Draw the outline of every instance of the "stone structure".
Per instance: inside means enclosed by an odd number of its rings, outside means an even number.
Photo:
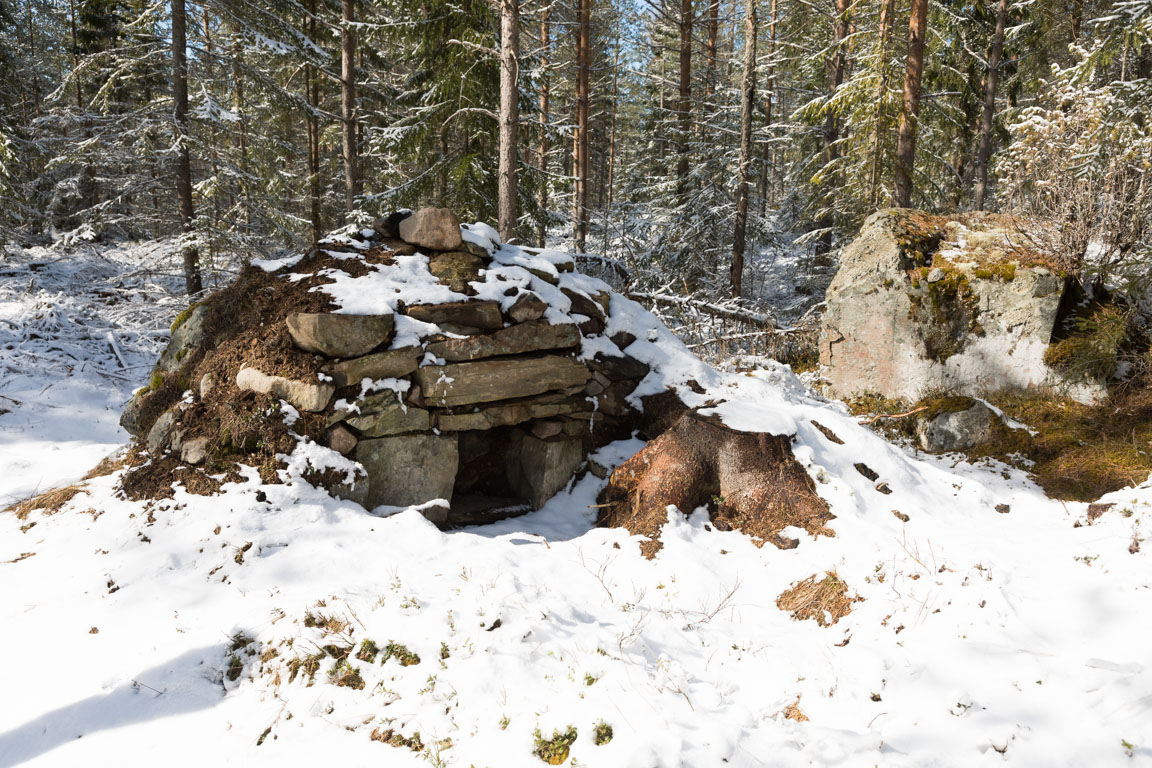
[[[902,209],[880,211],[867,219],[858,236],[843,252],[840,269],[829,287],[820,342],[822,372],[832,393],[840,398],[869,393],[915,400],[932,392],[978,395],[993,389],[1053,386],[1080,400],[1089,402],[1102,394],[1102,385],[1068,382],[1043,363],[1061,312],[1067,282],[1038,256],[1022,248],[1023,238],[1008,218],[989,214],[967,214],[949,219]]]
[[[341,279],[363,276],[395,281],[397,295],[387,311],[371,314],[329,311],[283,313],[276,329],[310,370],[284,375],[272,365],[245,360],[199,375],[215,353],[202,327],[205,308],[197,307],[177,329],[162,362],[166,376],[199,381],[199,391],[169,406],[148,403],[158,395],[145,391],[124,411],[123,426],[142,436],[150,455],[179,456],[184,463],[201,464],[213,456],[218,437],[190,427],[192,409],[220,397],[263,397],[263,404],[282,399],[310,419],[322,419],[319,440],[364,469],[352,482],[328,482],[334,492],[369,508],[410,506],[441,499],[451,505],[428,505],[425,515],[444,526],[487,521],[537,508],[566,486],[592,449],[632,432],[636,412],[627,399],[650,368],[621,350],[635,339],[618,333],[615,342],[600,334],[591,350],[585,341],[605,331],[613,300],[606,286],[576,273],[570,257],[502,247],[491,235],[464,230],[450,211],[428,208],[409,216],[394,215],[351,239],[321,242],[317,249],[346,270]],[[260,277],[282,291],[306,274],[325,275],[289,265]],[[158,417],[140,418],[150,409],[167,408]],[[268,334],[268,329],[239,329],[241,334]]]

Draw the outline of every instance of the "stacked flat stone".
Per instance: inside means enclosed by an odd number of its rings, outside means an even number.
[[[297,348],[323,357],[317,382],[292,381],[247,367],[236,374],[238,387],[282,398],[301,410],[327,415],[326,445],[363,465],[367,476],[333,490],[371,509],[383,505],[401,507],[457,496],[450,509],[433,505],[424,513],[437,524],[481,522],[538,507],[566,485],[592,449],[629,431],[629,418],[634,412],[626,400],[649,370],[648,366],[622,353],[578,359],[585,338],[604,333],[612,299],[608,291],[586,292],[561,285],[578,322],[551,323],[544,316],[550,305],[536,292],[517,287],[518,297],[511,303],[473,298],[448,303],[400,305],[399,312],[440,329],[410,345],[394,348],[395,316],[297,312],[286,317],[287,328]],[[463,239],[456,215],[445,209],[423,209],[411,215],[394,214],[364,234],[372,246],[399,254],[427,254],[431,274],[457,294],[475,294],[470,285],[493,260],[488,248]],[[561,286],[555,274],[525,267],[550,285]],[[394,380],[382,392],[362,387],[364,381]],[[552,260],[558,273],[574,272],[572,260]],[[488,497],[484,490],[500,475],[499,495]],[[635,340],[624,332],[613,339],[618,349]]]

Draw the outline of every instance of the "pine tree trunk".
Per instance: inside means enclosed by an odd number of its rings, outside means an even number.
[[[546,244],[546,223],[548,216],[548,182],[547,173],[549,144],[548,133],[550,90],[550,17],[551,9],[549,5],[541,11],[541,31],[542,59],[541,63],[542,77],[539,99],[539,135],[538,166],[539,170],[538,203],[541,215],[541,220],[537,227],[536,245],[542,249]]]
[[[519,0],[501,0],[501,66],[500,89],[498,185],[498,220],[500,237],[505,242],[511,242],[515,237],[517,217],[518,135],[519,118],[518,103],[519,31]]]
[[[355,121],[356,37],[353,25],[355,21],[355,0],[342,0],[341,53],[341,78],[342,82],[341,97],[342,147],[345,182],[346,210],[350,212],[356,209],[356,197],[360,192]]]
[[[708,12],[708,35],[706,48],[707,74],[705,85],[705,101],[709,103],[716,91],[716,69],[719,26],[719,0],[710,0]],[[706,110],[711,111],[712,107],[710,103],[705,105]]]
[[[577,179],[574,199],[574,236],[577,252],[585,252],[588,227],[589,134],[590,38],[591,0],[579,0],[578,13],[577,48],[576,117],[576,133],[574,143],[574,172]]]
[[[887,47],[892,15],[894,11],[894,0],[882,0],[878,29],[880,60],[880,75],[875,95],[876,115],[876,122],[874,127],[872,161],[869,199],[870,207],[876,209],[878,200],[880,183],[880,171],[882,163],[883,139],[887,132],[883,102],[888,86]]]
[[[834,52],[828,63],[828,79],[829,97],[832,97],[843,83],[848,59],[843,44],[849,33],[849,24],[848,13],[850,6],[850,0],[836,0],[836,15],[834,27]],[[837,144],[839,137],[839,124],[835,111],[830,108],[826,116],[825,129],[825,150],[824,157],[826,166],[834,163],[839,158],[839,150]],[[826,230],[819,243],[819,250],[825,253],[831,250],[833,221],[830,215],[824,214],[818,225]],[[830,189],[825,194],[830,198],[837,183],[834,178],[830,177],[826,180],[826,184]]]
[[[773,104],[775,85],[775,70],[774,61],[776,42],[776,30],[778,5],[777,0],[771,0],[768,48],[767,55],[768,63],[764,104],[765,114],[765,139],[762,151],[762,158],[760,176],[760,213],[762,217],[766,215],[770,197],[769,184],[769,169],[772,163],[772,148]]]
[[[614,48],[614,53],[609,136],[607,176],[607,208],[611,209],[614,199],[614,189],[617,123],[618,78],[620,59],[620,46],[619,31],[617,31]]]
[[[850,0],[836,0],[836,19],[834,27],[834,52],[828,63],[828,87],[831,98],[843,83],[847,59],[843,46],[844,40],[848,37],[849,29],[848,11],[850,6]],[[839,126],[835,111],[829,110],[826,117],[825,132],[825,149],[827,162],[833,162],[838,156],[836,144],[839,137]]]
[[[752,123],[755,95],[757,25],[756,0],[745,0],[744,68],[741,89],[741,122],[735,227],[730,279],[731,297],[737,299],[741,298],[751,166],[751,147]]]
[[[898,207],[910,207],[913,189],[912,175],[914,167],[919,108],[927,23],[927,0],[912,0],[909,27],[909,34],[903,97],[898,130],[894,190],[894,204]]]
[[[183,260],[186,293],[190,295],[198,293],[203,289],[199,260],[199,254],[192,237],[194,213],[189,150],[186,135],[187,127],[188,93],[186,55],[186,17],[184,0],[172,0],[171,6],[172,12],[171,24],[172,36],[174,115],[178,145],[176,177],[180,227],[184,235]]]
[[[986,76],[983,110],[979,145],[976,163],[976,176],[977,180],[974,195],[974,209],[982,211],[985,207],[989,161],[992,153],[993,125],[995,114],[995,104],[998,82],[999,68],[1002,56],[1007,12],[1007,0],[999,0],[998,4],[995,30],[988,57],[988,72]]]
[[[233,108],[238,118],[237,122],[240,178],[239,184],[244,207],[246,224],[251,224],[252,214],[251,202],[248,197],[248,167],[247,124],[245,114],[244,82],[241,69],[242,53],[242,47],[240,37],[233,27],[233,65],[232,69],[233,81]]]
[[[677,165],[676,170],[678,202],[680,206],[686,205],[688,194],[689,150],[689,141],[691,129],[691,67],[693,12],[692,0],[681,0],[681,8],[679,28],[680,34],[679,65],[679,93],[677,107],[678,134],[677,139]]]
[[[310,109],[307,121],[309,149],[308,167],[309,179],[309,208],[313,242],[317,242],[322,237],[323,231],[321,215],[320,174],[320,127],[317,115],[320,99],[320,81],[318,72],[310,64],[305,67],[306,99]],[[309,0],[307,28],[309,39],[316,40],[316,0]]]

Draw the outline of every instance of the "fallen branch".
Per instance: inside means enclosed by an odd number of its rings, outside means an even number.
[[[692,309],[709,315],[747,324],[766,330],[776,330],[774,322],[768,315],[750,311],[731,308],[687,298],[664,294],[642,293],[633,292],[628,294],[628,298],[642,302],[649,302],[660,305]]]
[[[928,409],[928,406],[922,406],[906,412],[898,414],[878,414],[870,419],[859,421],[859,425],[869,425],[881,419],[899,419],[922,412]]]

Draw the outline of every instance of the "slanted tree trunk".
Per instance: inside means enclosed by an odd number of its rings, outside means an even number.
[[[984,210],[987,189],[989,161],[992,153],[993,127],[999,70],[1003,49],[1007,10],[1007,0],[999,0],[997,11],[995,32],[991,44],[988,59],[988,70],[985,81],[983,112],[976,163],[976,183],[974,195],[974,210]]]
[[[765,139],[762,151],[762,159],[760,173],[760,203],[759,208],[761,217],[766,215],[771,193],[770,188],[769,170],[772,164],[772,149],[773,103],[775,87],[775,61],[777,10],[778,4],[776,0],[771,0],[768,47],[767,54],[768,62],[764,101],[765,117]]]
[[[748,201],[751,171],[751,151],[752,123],[755,97],[756,51],[758,34],[756,0],[745,0],[745,33],[744,38],[743,75],[741,87],[741,123],[733,250],[730,279],[731,297],[737,299],[741,298],[748,209]]]
[[[186,134],[187,128],[188,93],[186,57],[186,16],[184,0],[172,0],[171,30],[172,34],[174,114],[178,146],[177,157],[176,180],[180,228],[184,236],[183,253],[183,263],[186,293],[190,295],[198,293],[203,289],[198,251],[193,238],[193,228],[194,213],[189,148]]]
[[[576,117],[573,160],[575,177],[575,191],[573,207],[574,229],[574,238],[577,252],[585,251],[588,228],[589,170],[589,112],[591,0],[579,0],[578,9],[577,50]]]
[[[659,532],[668,519],[668,505],[673,505],[686,514],[707,505],[713,523],[722,530],[737,529],[783,549],[795,545],[780,534],[787,526],[796,526],[813,534],[832,535],[825,524],[834,517],[816,491],[814,483],[792,453],[789,436],[736,431],[696,413],[689,413],[614,471],[600,496],[598,526],[623,527],[633,534],[648,536],[640,551],[651,558],[660,550]]]
[[[894,204],[898,207],[910,207],[912,198],[915,151],[918,126],[918,116],[927,25],[927,0],[912,0],[910,18],[907,56],[902,105],[899,119],[894,188]]]
[[[678,204],[682,206],[687,202],[688,193],[689,153],[689,144],[691,129],[691,71],[692,31],[694,18],[692,0],[682,0],[679,26],[680,36],[679,61],[679,92],[677,106],[677,166],[676,171]]]
[[[515,237],[517,217],[518,141],[519,113],[518,108],[519,28],[519,0],[501,0],[501,67],[500,90],[498,185],[498,222],[500,237],[505,242],[511,242]]]
[[[548,214],[548,180],[547,176],[549,144],[548,135],[550,88],[550,20],[551,8],[549,4],[541,10],[540,32],[542,51],[542,59],[541,63],[542,77],[539,99],[539,138],[538,161],[539,174],[538,191],[538,204],[541,214],[541,220],[537,228],[536,245],[542,249],[546,244],[546,225]]]
[[[355,117],[356,93],[355,88],[356,70],[355,55],[356,51],[355,16],[355,0],[342,0],[341,51],[341,98],[342,144],[345,184],[346,208],[348,212],[355,210],[357,197],[361,191],[358,167],[358,153]]]

